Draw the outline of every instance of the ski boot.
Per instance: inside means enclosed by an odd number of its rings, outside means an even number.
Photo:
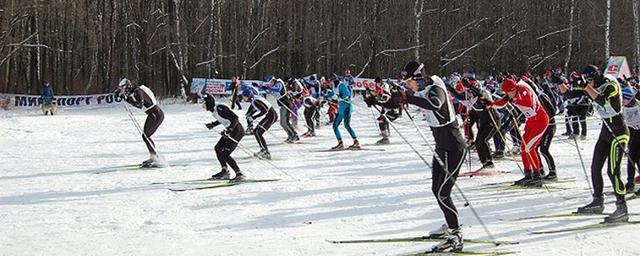
[[[286,140],[285,142],[292,144],[298,142],[300,139],[298,135],[295,135],[289,139],[288,142]]]
[[[530,172],[525,172],[525,176],[521,179],[517,181],[515,181],[513,185],[516,186],[524,186],[528,181],[532,179],[532,173]]]
[[[604,222],[607,223],[613,223],[628,222],[629,218],[627,210],[627,206],[625,200],[618,200],[616,203],[616,210],[608,216],[604,218]]]
[[[390,142],[388,138],[389,137],[384,137],[382,138],[376,142],[376,145],[386,145],[390,144]]]
[[[246,135],[254,135],[254,133],[253,129],[249,128],[247,128],[244,133]]]
[[[458,227],[458,229],[448,229],[443,238],[446,240],[436,245],[431,248],[431,252],[459,252],[463,250],[463,240],[461,231]]]
[[[228,180],[230,177],[228,170],[229,169],[225,166],[226,167],[222,167],[221,171],[209,178],[209,180]]]
[[[525,182],[524,182],[523,186],[530,187],[542,187],[543,181],[542,182],[542,177],[540,172],[535,172],[530,179]]]
[[[258,158],[266,160],[271,160],[271,156],[270,152],[266,151],[261,151],[259,156],[258,157]]]
[[[263,153],[264,151],[265,153],[265,149],[261,149],[260,151],[254,153],[253,156],[259,158],[260,158],[260,157]]]
[[[555,170],[551,170],[550,169],[549,174],[548,174],[542,178],[543,180],[550,181],[556,181],[558,180],[557,173],[556,174]]]
[[[448,230],[448,226],[447,224],[443,224],[442,226],[435,230],[430,231],[429,234],[429,238],[438,239],[443,239],[445,236]]]
[[[514,156],[520,155],[521,151],[520,153],[520,146],[514,146],[510,152],[511,155]]]
[[[336,150],[336,151],[340,150],[344,150],[344,148],[345,150],[344,145],[342,140],[339,140],[338,143],[339,144],[331,148],[331,150]]]
[[[633,192],[635,189],[635,185],[634,181],[630,181],[632,182],[629,182],[625,185],[626,191],[628,194],[633,193]]]
[[[499,159],[501,159],[505,157],[505,155],[503,151],[496,151],[492,154],[492,158]]]
[[[234,178],[229,181],[231,182],[240,182],[244,180],[245,180],[246,177],[245,176],[241,171],[237,170],[236,172],[235,170],[235,176]]]
[[[352,145],[347,148],[350,150],[357,150],[361,149],[361,147],[358,140],[356,139],[354,139],[354,141]]]
[[[580,214],[601,214],[604,210],[604,200],[602,196],[597,196],[593,195],[593,201],[590,203],[584,206],[577,209],[577,213]]]
[[[566,131],[566,132],[560,135],[564,136],[568,136],[574,134],[570,131]]]
[[[159,159],[157,155],[158,154],[150,154],[150,158],[149,159],[142,162],[141,166],[142,168],[146,168],[159,167]]]
[[[495,166],[492,161],[488,160],[490,161],[485,162],[480,169],[481,170],[493,169]]]
[[[587,135],[581,135],[580,138],[580,140],[584,140],[583,141],[587,139]]]

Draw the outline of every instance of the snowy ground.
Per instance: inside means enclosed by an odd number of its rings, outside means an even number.
[[[383,147],[387,151],[331,152],[312,152],[336,145],[330,126],[321,127],[317,137],[296,145],[283,144],[284,132],[277,124],[267,138],[279,170],[251,158],[239,149],[233,154],[250,178],[278,178],[278,182],[242,185],[217,189],[177,193],[167,190],[172,185],[150,185],[154,182],[204,178],[219,170],[212,148],[220,135],[205,128],[204,123],[211,121],[211,116],[198,105],[165,105],[166,119],[154,138],[161,153],[175,167],[140,171],[125,170],[101,174],[95,173],[112,167],[138,163],[147,158],[146,148],[123,108],[87,110],[61,110],[57,116],[43,116],[35,111],[0,112],[0,255],[395,255],[427,249],[432,243],[413,243],[338,245],[328,243],[324,239],[352,239],[415,236],[423,235],[443,224],[443,217],[430,190],[430,170],[394,132],[391,145]],[[519,245],[498,247],[524,255],[640,255],[638,226],[632,226],[550,235],[530,235],[527,231],[576,226],[597,222],[597,218],[566,219],[520,222],[499,220],[553,213],[570,212],[590,200],[590,193],[572,141],[557,139],[552,148],[562,177],[574,177],[576,181],[551,185],[565,190],[525,190],[505,191],[483,188],[483,183],[515,180],[522,176],[513,161],[497,162],[497,169],[509,170],[513,173],[486,177],[460,178],[458,183],[493,235],[500,240],[521,241]],[[378,132],[369,110],[361,106],[356,108],[352,123],[366,148],[376,141]],[[454,193],[466,237],[488,239],[487,235],[468,207],[464,207],[460,194]],[[395,123],[427,160],[432,154],[406,117]],[[588,167],[599,124],[592,119],[589,140],[579,143]],[[257,147],[254,137],[249,136],[242,140],[243,144],[255,151]],[[629,212],[639,212],[640,201],[630,201]],[[486,245],[467,244],[468,249],[497,249]],[[470,169],[480,167],[474,152]],[[142,122],[145,114],[136,110],[138,120]],[[613,211],[613,204],[608,203],[606,212]]]

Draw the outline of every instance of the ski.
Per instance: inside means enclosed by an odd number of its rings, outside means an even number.
[[[563,188],[554,186],[550,186],[545,184],[545,185],[539,187],[535,187],[516,185],[511,185],[498,187],[494,187],[495,189],[500,190],[508,191],[509,190],[566,190],[566,188]]]
[[[465,177],[484,176],[489,176],[503,174],[509,174],[512,172],[508,171],[501,170],[497,171],[496,170],[478,169],[480,170],[465,172],[460,174],[459,176],[461,177]]]
[[[201,190],[220,188],[234,186],[247,183],[259,183],[268,182],[279,181],[279,179],[264,179],[260,180],[250,180],[234,181],[226,180],[210,185],[197,187],[177,188],[169,188],[170,191],[177,192],[179,192]]]
[[[203,179],[194,179],[190,180],[174,181],[160,182],[156,182],[150,183],[150,185],[154,185],[173,184],[191,184],[210,183],[217,183],[227,181],[229,180],[205,178]]]
[[[582,217],[600,217],[610,215],[610,213],[590,214],[576,213],[578,212],[572,212],[570,213],[563,213],[551,214],[532,216],[513,219],[499,219],[497,220],[504,221],[522,221],[531,220],[542,219],[561,218]],[[640,213],[629,213],[630,216],[634,216],[636,215],[640,216]]]
[[[165,166],[143,166],[140,164],[135,164],[133,165],[125,165],[116,167],[106,168],[102,170],[96,171],[95,174],[99,174],[115,172],[122,171],[133,171],[145,169],[158,169],[167,167]]]
[[[407,237],[393,238],[373,239],[351,240],[328,240],[326,241],[335,244],[343,244],[366,243],[391,243],[414,242],[425,242],[442,241],[442,238],[433,237],[427,236],[418,236],[416,237]],[[481,244],[493,244],[497,246],[502,245],[512,245],[519,244],[519,242],[509,241],[496,241],[477,239],[469,239],[465,238],[464,242],[468,243]]]
[[[537,231],[530,231],[530,234],[549,234],[569,232],[576,231],[591,230],[589,229],[607,228],[627,225],[631,225],[640,224],[640,221],[628,221],[630,222],[625,222],[611,223],[603,222],[586,225],[577,227],[560,229],[551,230]]]
[[[543,180],[543,182],[548,183],[566,183],[575,181],[575,178],[559,178],[556,180]],[[509,185],[509,186],[513,184],[513,181],[506,181],[504,182],[487,183],[481,185],[487,187],[496,186],[502,186]]]
[[[430,251],[417,253],[405,254],[407,256],[413,256],[434,255],[508,255],[517,253],[512,251],[490,250],[461,250],[463,251],[453,252],[434,252]]]
[[[342,149],[327,149],[315,150],[311,152],[336,152],[353,151],[385,151],[385,149],[377,148],[367,148],[351,149],[346,148]]]

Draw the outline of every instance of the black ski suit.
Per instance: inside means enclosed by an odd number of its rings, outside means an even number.
[[[145,143],[150,154],[156,154],[155,145],[151,138],[162,123],[164,119],[164,113],[161,108],[157,105],[157,101],[152,91],[148,87],[141,85],[131,89],[126,95],[120,95],[127,102],[133,106],[144,110],[147,115],[147,117],[144,124],[142,138]]]
[[[260,117],[264,116],[264,118],[259,122],[257,127],[254,130],[254,135],[262,151],[269,152],[266,142],[263,135],[277,120],[278,116],[276,112],[271,105],[266,99],[261,97],[257,98],[254,97],[252,100],[251,105],[248,109],[246,114],[247,118],[252,121]]]
[[[213,117],[217,120],[207,125],[207,128],[212,129],[218,125],[222,124],[225,128],[219,140],[215,146],[215,151],[218,160],[222,168],[229,166],[237,173],[240,171],[235,160],[231,157],[231,153],[236,149],[238,143],[244,135],[244,128],[239,122],[238,116],[227,106],[223,104],[216,104],[212,113]]]
[[[466,144],[462,135],[459,129],[452,103],[447,92],[444,82],[438,76],[433,76],[425,80],[419,78],[416,82],[421,83],[426,87],[412,96],[408,96],[408,103],[413,104],[427,110],[427,121],[430,125],[435,143],[435,154],[432,163],[432,191],[436,197],[438,203],[445,216],[447,224],[450,229],[459,229],[458,213],[451,197],[451,192],[458,176],[466,154]]]
[[[626,190],[621,178],[620,167],[626,146],[629,140],[629,131],[622,114],[621,88],[615,80],[609,80],[605,78],[604,83],[595,90],[599,91],[598,96],[593,100],[596,103],[595,108],[602,120],[602,125],[598,140],[594,148],[591,170],[592,180],[595,196],[602,196],[603,190],[603,180],[601,171],[608,158],[608,175],[611,181],[618,201],[624,201]]]

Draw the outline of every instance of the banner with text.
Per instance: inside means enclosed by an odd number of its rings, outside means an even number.
[[[191,84],[191,94],[201,94],[206,93],[214,95],[230,95],[233,89],[232,86],[232,81],[229,79],[215,79],[197,78],[193,78]],[[356,78],[351,86],[356,91],[361,91],[367,88],[373,88],[375,85],[374,79],[370,78]],[[258,83],[258,89],[260,93],[273,93],[263,81],[257,80],[241,80],[242,87],[249,86],[254,83]]]
[[[54,96],[53,102],[59,107],[105,107],[112,106],[122,101],[119,97],[117,97],[112,93],[108,94],[88,95],[58,96]],[[42,99],[40,95],[3,94],[0,94],[0,109],[23,108],[30,108],[37,107],[42,104]]]

